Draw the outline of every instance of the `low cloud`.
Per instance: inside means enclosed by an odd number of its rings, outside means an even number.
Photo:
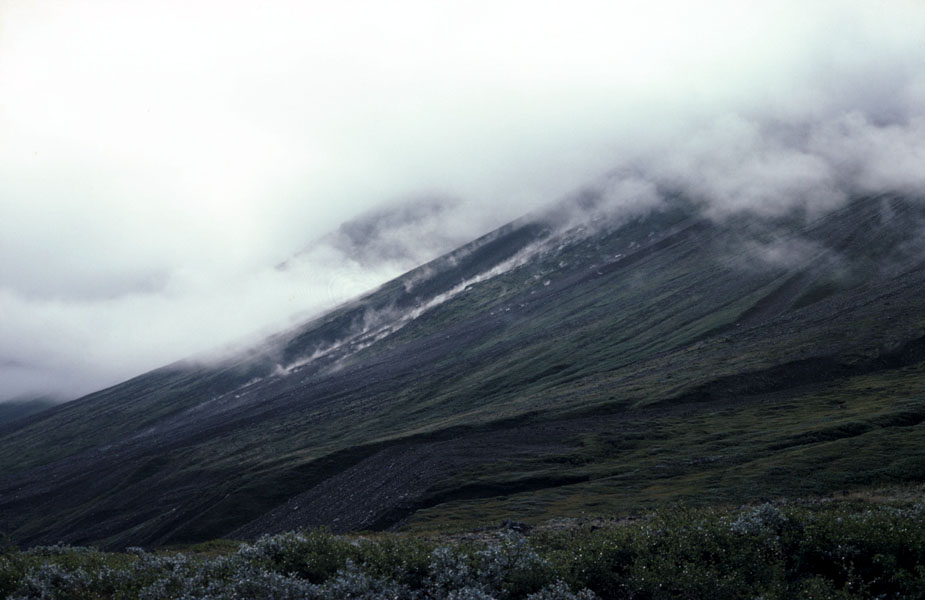
[[[338,260],[350,260],[371,270],[389,266],[405,270],[425,263],[468,242],[478,235],[502,224],[494,215],[474,212],[458,198],[436,195],[426,195],[398,201],[386,202],[355,217],[339,226],[337,230],[320,238],[279,266],[282,270],[306,262],[330,262],[318,255],[333,251],[340,255]]]
[[[388,202],[342,224],[338,229],[316,240],[281,263],[264,265],[250,270],[219,269],[190,265],[138,284],[138,278],[110,280],[107,285],[68,285],[68,296],[42,296],[35,287],[24,293],[0,288],[0,339],[11,343],[1,347],[7,354],[0,363],[3,399],[45,394],[67,400],[181,359],[198,358],[209,362],[332,308],[449,251],[496,225],[490,218],[472,214],[456,199],[428,196]]]
[[[694,129],[668,144],[633,159],[634,173],[627,177],[618,172],[605,185],[611,188],[624,186],[639,187],[645,182],[658,189],[661,196],[667,193],[686,197],[702,204],[706,214],[718,219],[744,213],[770,218],[780,217],[799,209],[812,217],[841,206],[849,199],[891,193],[914,197],[925,196],[925,118],[923,114],[904,115],[900,121],[877,124],[858,111],[849,111],[810,121],[783,124],[760,115],[725,114]],[[641,195],[652,203],[653,194]]]
[[[628,218],[681,194],[721,221],[746,212],[771,220],[796,210],[810,217],[860,195],[890,192],[920,197],[925,189],[925,7],[915,0],[746,3],[730,1],[618,3],[583,0],[577,4],[512,2],[445,4],[407,0],[380,6],[358,0],[338,3],[114,2],[38,2],[0,4],[0,400],[29,393],[53,393],[68,399],[187,356],[278,330],[354,296],[507,221],[571,196],[582,218]],[[788,248],[769,247],[755,251],[771,263],[788,259]]]
[[[130,292],[107,298],[34,299],[5,290],[0,293],[0,338],[5,341],[2,352],[17,359],[0,365],[4,394],[13,397],[33,392],[73,398],[148,370],[189,356],[218,350],[224,345],[251,341],[355,296],[402,272],[402,268],[394,264],[373,270],[345,259],[333,250],[328,261],[305,264],[283,271],[271,268],[216,278],[200,272],[176,272],[158,292]]]

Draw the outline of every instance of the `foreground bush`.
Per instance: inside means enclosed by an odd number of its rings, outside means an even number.
[[[580,527],[562,531],[541,531],[528,538],[508,531],[481,542],[445,542],[395,535],[370,538],[337,536],[324,531],[297,532],[265,537],[218,556],[174,552],[153,554],[136,548],[124,553],[103,553],[92,549],[55,546],[0,553],[0,597],[66,599],[368,599],[469,600],[526,598],[530,600],[609,599],[782,599],[924,598],[925,594],[925,512],[924,506],[840,505],[832,503],[806,508],[765,505],[731,512],[672,510],[635,523],[600,528]]]

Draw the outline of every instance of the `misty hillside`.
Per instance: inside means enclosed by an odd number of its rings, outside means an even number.
[[[291,258],[277,266],[283,271],[302,262],[309,262],[317,254],[334,253],[367,268],[373,268],[385,265],[406,265],[405,270],[431,260],[465,243],[472,237],[469,233],[474,227],[460,223],[465,219],[460,201],[454,198],[438,196],[422,196],[372,209],[340,225],[337,230],[315,241]],[[488,228],[475,227],[483,231]]]
[[[609,209],[592,194],[509,224],[320,317],[220,363],[179,362],[61,406],[0,426],[0,529],[25,544],[65,541],[115,547],[189,542],[219,537],[244,538],[306,526],[327,525],[337,532],[375,529],[448,530],[513,518],[529,522],[601,512],[630,513],[668,502],[734,503],[788,495],[811,495],[925,478],[924,421],[925,316],[920,309],[925,286],[925,204],[896,196],[862,197],[832,212],[760,218],[746,213],[711,219],[694,203],[676,200],[626,214]]]
[[[0,403],[0,426],[6,423],[29,416],[47,409],[60,402],[47,397],[36,397],[34,398],[19,398],[9,401]]]

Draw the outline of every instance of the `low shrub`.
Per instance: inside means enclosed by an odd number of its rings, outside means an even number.
[[[801,507],[765,505],[731,511],[674,509],[639,521],[608,526],[535,531],[529,538],[511,531],[480,542],[439,541],[395,534],[366,537],[338,536],[322,529],[267,536],[233,550],[227,543],[206,553],[149,553],[137,547],[118,554],[58,545],[20,551],[9,546],[0,553],[0,596],[13,599],[130,600],[308,599],[480,600],[707,599],[909,599],[925,597],[925,506],[826,503]]]

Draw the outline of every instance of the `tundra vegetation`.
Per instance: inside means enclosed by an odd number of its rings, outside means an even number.
[[[388,533],[340,536],[321,529],[266,535],[249,544],[219,540],[178,549],[149,552],[137,547],[119,553],[61,545],[4,549],[0,558],[0,593],[13,600],[48,598],[76,600],[121,599],[400,599],[468,600],[525,598],[529,600],[608,599],[817,599],[922,598],[925,591],[925,503],[919,501],[922,489],[896,488],[885,492],[819,500],[769,503],[736,508],[667,508],[638,518],[621,520],[587,519],[532,528],[511,526],[459,536]]]

